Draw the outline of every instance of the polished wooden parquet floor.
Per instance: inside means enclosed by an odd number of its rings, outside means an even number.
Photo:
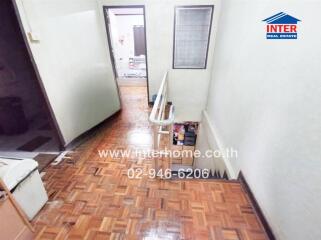
[[[75,153],[71,154],[68,159],[56,166],[49,166],[45,171],[44,182],[49,195],[49,201],[33,221],[38,239],[133,239],[164,240],[168,239],[195,240],[207,239],[226,240],[259,240],[268,239],[240,183],[236,182],[220,180],[169,180],[151,179],[146,176],[141,179],[129,179],[127,175],[127,168],[141,168],[147,171],[152,165],[152,160],[144,157],[125,157],[121,158],[99,157],[98,150],[109,149],[152,149],[151,127],[148,122],[149,109],[146,100],[146,87],[122,87],[121,91],[123,106],[122,112],[111,119],[89,140],[76,149]]]

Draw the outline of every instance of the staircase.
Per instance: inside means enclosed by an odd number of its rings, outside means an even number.
[[[218,170],[206,172],[206,169],[194,169],[191,167],[187,167],[176,169],[172,164],[172,160],[168,153],[171,149],[171,142],[173,138],[173,126],[175,117],[174,112],[174,106],[168,103],[168,71],[164,75],[153,106],[149,119],[150,122],[153,126],[153,150],[158,152],[159,156],[154,158],[153,164],[153,168],[156,172],[162,178],[167,178],[164,173],[170,171],[170,178],[175,179],[223,179],[228,180],[228,176],[225,170],[222,175]]]

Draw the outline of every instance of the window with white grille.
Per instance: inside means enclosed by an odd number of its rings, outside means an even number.
[[[173,68],[178,69],[206,69],[208,48],[210,36],[212,18],[213,10],[213,6],[185,6],[181,7],[175,7],[174,41]]]

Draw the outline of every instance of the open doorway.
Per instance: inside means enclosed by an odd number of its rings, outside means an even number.
[[[24,40],[13,4],[11,0],[5,0],[0,2],[0,14],[1,18],[0,35],[0,133],[0,157],[13,158],[33,158],[40,154],[47,154],[46,156],[51,158],[60,152],[61,146],[61,142],[58,136],[58,131],[49,110],[49,106],[46,104],[45,95],[41,88]]]
[[[146,39],[145,20],[145,13],[144,6],[104,6],[104,12],[107,29],[108,40],[114,72],[119,86],[145,86],[148,90],[148,80],[147,57]]]

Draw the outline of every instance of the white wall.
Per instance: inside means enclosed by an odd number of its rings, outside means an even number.
[[[54,113],[66,144],[87,130],[91,128],[111,115],[119,109],[120,105],[107,47],[107,42],[103,22],[98,12],[102,11],[98,6],[96,1],[88,0],[16,0],[26,34],[31,31],[39,35],[40,43],[29,42],[30,47]]]
[[[220,22],[216,40],[214,66],[207,107],[207,113],[220,142],[226,147],[232,147],[238,150],[238,159],[230,159],[234,172],[242,171],[277,238],[286,240],[321,239],[321,158],[321,104],[321,33],[318,28],[321,21],[321,0],[302,1],[294,0],[290,1],[224,0],[222,4]],[[298,40],[266,40],[264,19],[282,11],[302,20],[298,25]]]
[[[166,71],[170,69],[170,99],[175,106],[175,113],[176,121],[192,120],[198,122],[201,118],[201,111],[205,108],[207,93],[211,72],[211,68],[213,60],[213,53],[216,28],[220,5],[220,0],[130,0],[98,0],[101,6],[124,5],[145,5],[147,45],[147,53],[149,84],[149,95],[151,100],[153,94],[156,94],[160,85],[163,76]],[[174,9],[178,5],[214,5],[214,13],[208,61],[206,70],[190,70],[172,69],[173,45]]]

